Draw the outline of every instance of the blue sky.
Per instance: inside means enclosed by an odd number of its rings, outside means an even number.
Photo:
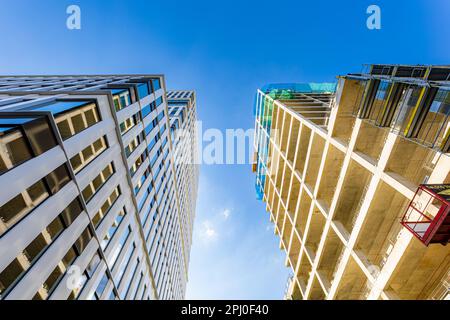
[[[363,63],[449,64],[450,42],[450,0],[415,0],[265,1],[134,1],[74,0],[10,1],[2,0],[0,14],[0,74],[125,73],[165,73],[168,88],[197,90],[199,116],[205,128],[253,128],[252,102],[256,88],[270,82],[334,81],[336,75],[360,71]],[[278,240],[273,234],[263,204],[255,200],[254,177],[248,165],[218,165],[201,167],[200,187],[187,298],[281,299],[283,295],[287,276],[283,255],[278,249]],[[72,4],[80,5],[82,14],[82,30],[72,32],[66,28],[66,7]],[[382,29],[370,31],[366,27],[366,9],[372,3],[381,7]]]

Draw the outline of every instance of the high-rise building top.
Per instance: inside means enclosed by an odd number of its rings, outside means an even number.
[[[171,124],[163,75],[96,75],[92,76],[0,76],[0,224],[0,298],[6,299],[183,299],[185,293],[197,184],[189,184],[196,181],[197,171],[191,172],[194,176],[185,177],[186,172],[177,170],[171,136]],[[187,184],[192,191],[188,203],[182,190]],[[190,102],[191,116],[195,118],[195,99]]]
[[[450,219],[449,214],[450,152],[450,66],[369,65],[367,71],[338,77],[338,84],[286,84],[266,86],[257,92],[255,107],[255,160],[252,168],[256,173],[257,197],[264,200],[276,233],[280,236],[280,247],[286,251],[286,264],[292,271],[286,295],[288,299],[444,299],[449,297],[450,265]]]

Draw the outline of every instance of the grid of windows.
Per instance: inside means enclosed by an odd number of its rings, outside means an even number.
[[[183,296],[183,291],[165,269],[156,268],[165,274],[159,278],[158,288],[153,288],[147,276],[152,273],[147,257],[141,261],[142,248],[148,249],[145,243],[143,247],[134,241],[139,241],[138,230],[131,229],[132,224],[123,226],[126,216],[125,206],[112,210],[121,194],[119,186],[111,191],[105,189],[112,177],[132,176],[133,187],[123,192],[139,198],[138,208],[140,220],[146,225],[145,235],[153,227],[154,237],[180,238],[176,217],[179,212],[175,203],[174,178],[171,172],[171,162],[166,160],[170,151],[166,133],[170,119],[165,117],[167,108],[160,78],[133,76],[91,76],[66,78],[56,77],[33,77],[32,81],[24,77],[0,78],[0,92],[5,85],[10,89],[18,88],[35,92],[54,90],[63,94],[52,99],[51,95],[39,96],[46,102],[30,104],[35,98],[14,97],[15,103],[23,103],[17,110],[50,112],[53,116],[6,119],[0,118],[0,176],[9,171],[61,144],[64,155],[72,154],[67,163],[33,184],[14,199],[9,200],[0,207],[0,239],[22,219],[44,203],[53,204],[53,198],[73,177],[75,183],[65,188],[60,197],[64,198],[68,194],[79,191],[80,211],[86,210],[92,218],[93,230],[86,229],[81,240],[85,246],[96,232],[101,245],[83,272],[80,287],[66,293],[59,284],[70,266],[82,255],[85,247],[74,244],[61,259],[55,266],[36,293],[33,299],[49,299],[54,292],[58,297],[68,294],[68,299],[86,298],[90,299],[149,298],[157,294],[160,298],[175,297],[174,290],[179,290],[178,297]],[[117,125],[121,136],[106,126],[99,125],[101,121],[111,116],[110,111],[119,112],[133,104],[141,106],[139,111]],[[84,144],[77,135],[94,126],[99,127],[99,135],[96,140],[88,145]],[[92,282],[106,252],[106,270],[104,274],[96,274],[95,281],[101,280],[90,293],[83,292],[86,284]],[[116,154],[116,146],[126,139],[127,143],[122,150],[126,158],[134,157],[128,169],[125,159]],[[111,271],[123,267],[123,280],[110,279]],[[166,265],[175,257],[185,259],[180,250],[177,255],[171,254],[161,258]],[[11,207],[18,208],[21,196],[28,209],[12,214]],[[134,128],[144,120],[148,126],[136,135]],[[99,157],[108,147],[115,146],[109,150],[114,158]],[[25,248],[23,255],[28,254],[31,260],[37,249]],[[143,167],[154,147],[158,147],[150,162]],[[131,242],[135,251],[122,254]],[[68,91],[84,91],[82,99]],[[172,250],[168,243],[158,241],[161,245],[158,250],[167,245],[167,250]],[[114,104],[107,106],[110,102],[106,98],[110,92]],[[149,99],[150,94],[156,99],[151,102],[142,102]],[[58,230],[57,222],[52,222],[52,229]],[[49,237],[48,247],[57,239]],[[41,237],[32,243],[37,248]],[[110,194],[106,199],[99,199],[100,195]],[[91,136],[96,133],[90,129],[86,136]],[[123,198],[125,204],[135,203]],[[0,274],[11,269],[4,267]],[[141,154],[136,159],[136,148]],[[160,217],[153,223],[159,211]],[[183,263],[172,268],[183,267]],[[69,148],[77,148],[75,153]],[[146,202],[145,212],[141,212]],[[10,290],[4,286],[3,292]],[[76,190],[82,184],[82,190]],[[24,276],[15,276],[19,280]],[[45,229],[42,233],[47,238]],[[162,286],[161,281],[168,281]],[[156,185],[151,176],[157,180]],[[101,224],[107,221],[110,225]]]
[[[6,295],[13,285],[19,281],[26,272],[42,255],[48,248],[58,237],[66,229],[72,224],[82,211],[81,203],[77,197],[76,199],[71,202],[66,209],[62,212],[23,250],[21,254],[12,261],[0,274],[0,298]]]

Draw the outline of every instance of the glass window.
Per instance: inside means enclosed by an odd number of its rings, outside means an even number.
[[[70,226],[72,222],[76,219],[83,210],[81,203],[79,198],[77,196],[69,205],[60,215],[66,227]]]
[[[144,151],[139,158],[138,156],[138,158],[130,169],[130,172],[131,176],[135,176],[134,175],[141,166],[146,159],[147,159],[148,155],[148,151],[146,150],[144,150]]]
[[[33,156],[30,148],[26,139],[20,129],[15,129],[11,131],[0,131],[0,157],[1,161],[0,170],[0,175],[12,168],[32,158]]]
[[[101,153],[107,148],[107,144],[106,137],[101,137],[100,139],[96,140],[93,144],[88,146],[79,153],[70,159],[74,172],[77,173],[83,169],[87,165],[92,161]]]
[[[145,106],[142,109],[142,117],[143,119],[150,114],[152,110],[151,109],[150,104]]]
[[[163,100],[162,96],[160,97],[155,100],[156,106],[156,107],[160,106],[163,102]]]
[[[113,174],[114,172],[114,167],[112,162],[106,166],[98,176],[93,179],[94,180],[89,183],[82,192],[84,198],[87,204],[93,197],[108,180]]]
[[[127,89],[112,89],[111,91],[113,95],[113,99],[116,111],[118,111],[130,105],[131,104],[131,100],[130,91]]]
[[[111,300],[116,300],[117,298],[117,296],[114,290],[112,290],[110,295],[108,299]]]
[[[57,142],[49,123],[47,118],[41,117],[31,122],[25,123],[23,126],[25,133],[33,151],[36,156],[41,154],[49,150],[57,145]]]
[[[68,268],[76,258],[78,256],[73,248],[70,248],[59,264],[56,267],[44,283],[42,287],[44,294],[44,299],[48,298],[56,287]]]
[[[63,140],[69,139],[71,137],[90,127],[100,121],[100,118],[97,106],[95,103],[91,103],[87,104],[84,103],[82,106],[78,106],[73,108],[68,111],[63,112],[56,115],[55,118],[60,134]],[[81,104],[78,101],[77,104]]]
[[[417,139],[429,146],[440,146],[444,139],[447,133],[449,124],[450,102],[450,91],[439,89],[437,92],[435,97],[430,106],[423,123],[420,129],[418,134]]]
[[[160,80],[159,78],[154,78],[156,79],[152,79],[152,82],[153,90],[156,91],[160,89],[161,89],[161,85]]]
[[[5,270],[6,274],[0,273],[0,294],[5,290],[27,270],[33,265],[33,264],[53,242],[75,219],[81,211],[78,197],[72,203],[51,222],[23,251],[19,257],[12,262]],[[22,267],[18,269],[16,264],[20,256],[22,263]],[[10,279],[11,274],[15,274],[15,279]]]
[[[139,145],[144,139],[144,133],[143,131],[138,135],[130,142],[128,146],[125,147],[125,151],[126,157],[129,157],[131,154]]]
[[[132,116],[124,121],[119,125],[122,136],[140,122],[140,117],[138,113]]]
[[[387,81],[381,81],[380,83],[370,110],[369,119],[376,122],[376,123],[380,123],[383,111],[384,104],[385,104],[388,98],[392,83],[391,83]]]
[[[4,233],[14,225],[21,219],[49,197],[49,193],[46,188],[42,180],[40,180],[20,194],[15,197],[9,201],[0,208],[0,224],[4,225],[0,230],[0,235]]]
[[[97,228],[110,209],[114,204],[118,197],[120,196],[121,192],[119,187],[117,186],[113,191],[108,198],[103,204],[92,220],[93,224],[94,224],[95,228]]]
[[[112,238],[113,238],[125,215],[126,214],[125,207],[117,214],[117,215],[113,223],[106,234],[101,242],[101,247],[104,251],[105,250],[109,243]]]
[[[109,276],[105,273],[100,282],[95,292],[95,294],[98,299],[100,299],[107,285],[109,280]]]
[[[71,179],[66,164],[64,164],[57,168],[49,174],[45,178],[50,188],[51,193],[54,194],[63,188]]]
[[[156,119],[154,119],[145,129],[145,133],[147,137],[151,132],[158,124],[158,120]]]
[[[139,99],[143,99],[145,97],[149,95],[149,88],[147,83],[139,83],[137,87],[138,87],[138,93]]]
[[[132,249],[128,251],[127,255],[122,259],[122,263],[117,274],[117,284],[118,282],[120,287],[121,281],[122,283],[124,273],[128,266],[130,262],[132,256],[135,251],[136,247],[135,243],[132,244]]]
[[[133,300],[136,300],[137,299],[137,295],[139,287],[141,286],[144,276],[143,271],[142,273],[141,271],[140,276],[137,286],[135,288],[135,293],[133,295]]]
[[[86,272],[90,279],[92,277],[99,264],[100,264],[101,260],[100,256],[98,252],[96,252],[90,261],[86,269]]]
[[[124,245],[132,231],[130,226],[129,225],[123,233],[116,248],[115,249],[111,254],[110,261],[109,259],[109,263],[113,269],[117,261],[117,259],[121,252],[124,246]]]
[[[395,131],[401,134],[405,134],[405,132],[408,127],[412,117],[414,108],[418,102],[422,88],[416,86],[412,86],[407,88],[399,102],[396,112],[394,116],[395,121],[393,126]]]
[[[18,259],[14,259],[0,274],[0,298],[1,300],[4,296],[6,291],[18,278],[24,271],[22,264],[20,263]]]
[[[161,111],[157,118],[159,123],[160,122],[163,120],[164,116],[164,111]]]
[[[89,228],[86,228],[77,240],[74,245],[77,250],[77,251],[80,255],[84,250],[92,238],[92,233]]]
[[[41,117],[36,119],[24,118],[0,118],[0,174],[1,174],[19,165],[35,156],[39,155],[49,150],[58,144],[46,117]]]
[[[137,262],[132,273],[132,275],[126,286],[126,287],[123,288],[121,295],[121,299],[123,300],[128,296],[131,285],[132,284],[135,277],[140,263],[140,259],[138,258],[137,257]]]

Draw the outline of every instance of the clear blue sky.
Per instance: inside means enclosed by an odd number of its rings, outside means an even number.
[[[74,0],[10,1],[2,0],[0,14],[0,74],[122,73],[165,73],[168,88],[197,90],[198,114],[205,128],[253,128],[252,102],[256,88],[270,82],[334,81],[335,75],[360,71],[362,63],[448,64],[450,53],[450,0],[415,0],[263,1],[134,1]],[[269,228],[268,217],[262,204],[255,200],[254,178],[249,166],[202,166],[194,241],[191,260],[187,298],[282,299],[287,275],[283,255],[278,249],[278,241]],[[66,7],[71,4],[80,5],[82,12],[82,30],[70,32],[66,27]],[[381,7],[382,30],[372,32],[366,28],[366,9],[372,3]]]

